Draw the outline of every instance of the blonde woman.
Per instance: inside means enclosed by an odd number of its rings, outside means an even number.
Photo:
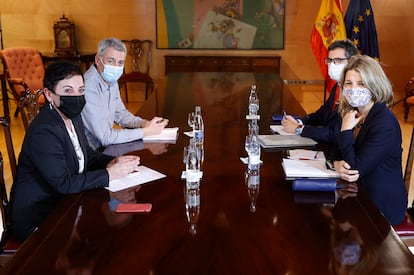
[[[378,62],[372,58],[367,56],[358,55],[351,58],[344,70],[340,82],[342,89],[342,95],[339,105],[339,112],[342,118],[341,128],[337,138],[339,153],[334,164],[335,169],[342,179],[349,181],[359,181],[377,206],[392,225],[397,225],[403,221],[407,205],[407,194],[403,180],[402,171],[402,138],[399,123],[390,109],[393,101],[393,93],[391,85],[382,68]]]

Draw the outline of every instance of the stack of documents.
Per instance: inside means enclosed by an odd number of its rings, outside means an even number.
[[[336,172],[332,170],[326,168],[325,160],[315,160],[293,159],[283,159],[282,165],[287,179],[304,178],[337,178],[338,176]]]
[[[148,142],[148,141],[155,142],[159,141],[160,142],[166,142],[175,143],[176,140],[178,135],[178,127],[173,127],[175,128],[164,128],[161,133],[162,134],[147,136],[146,135],[143,139],[143,141]]]
[[[316,151],[300,149],[296,149],[294,150],[290,150],[288,158],[283,159],[282,166],[287,179],[293,179],[292,189],[296,191],[335,191],[338,186],[337,181],[338,176],[336,172],[327,168],[325,154],[321,151]]]

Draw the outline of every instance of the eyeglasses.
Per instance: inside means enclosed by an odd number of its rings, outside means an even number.
[[[339,64],[343,64],[347,63],[348,59],[349,58],[326,58],[325,60],[325,64],[332,64],[330,63]]]

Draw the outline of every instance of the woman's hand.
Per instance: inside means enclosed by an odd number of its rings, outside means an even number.
[[[358,111],[354,110],[352,110],[345,114],[345,115],[342,120],[342,122],[341,131],[350,130],[352,130],[356,126],[362,121],[363,121],[364,116],[359,115]]]
[[[154,117],[152,120],[148,121],[147,121],[143,124],[143,128],[144,136],[155,135],[160,134],[163,129],[168,125],[169,120],[161,117]]]
[[[121,156],[114,159],[106,166],[109,176],[109,181],[124,177],[131,173],[136,172],[138,167],[140,164],[140,157],[131,155],[127,155],[125,156]]]
[[[354,182],[358,180],[359,176],[359,171],[357,170],[352,170],[349,164],[346,162],[342,160],[340,161],[334,161],[334,167],[340,178],[349,182]]]
[[[299,124],[295,118],[294,119],[291,115],[287,115],[282,119],[281,123],[283,127],[283,131],[284,129],[286,132],[295,134],[296,130],[296,129],[299,125]]]

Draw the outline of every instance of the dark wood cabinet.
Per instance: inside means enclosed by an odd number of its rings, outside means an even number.
[[[207,56],[191,55],[186,56],[178,55],[165,55],[165,73],[167,74],[175,72],[218,72],[222,71],[225,72],[258,72],[280,74],[280,56],[276,55],[272,56],[223,56],[205,55]]]

